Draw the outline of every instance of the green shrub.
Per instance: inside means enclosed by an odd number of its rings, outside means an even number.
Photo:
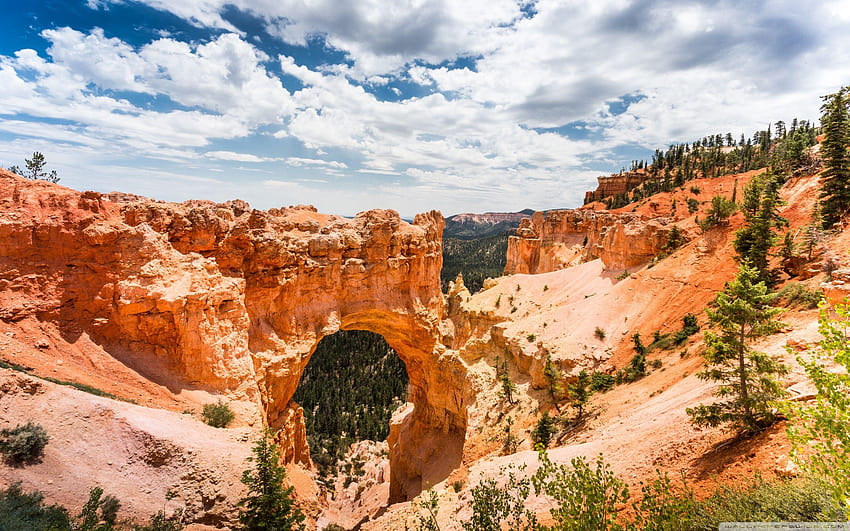
[[[728,218],[737,211],[737,204],[731,201],[722,196],[714,196],[711,202],[711,206],[707,212],[705,219],[697,222],[700,227],[704,232],[714,227],[728,222]]]
[[[603,341],[606,337],[606,332],[601,328],[597,326],[594,331],[594,336],[598,339]]]
[[[687,201],[688,210],[689,214],[693,214],[698,211],[699,206],[699,202],[697,199],[693,198],[688,198]]]
[[[88,500],[81,510],[80,514],[76,517],[75,522],[72,527],[72,531],[114,531],[117,517],[117,513],[121,505],[119,500],[111,495],[103,496],[103,489],[100,487],[93,487],[90,491]]]
[[[701,502],[698,510],[694,516],[691,528],[696,531],[717,530],[720,522],[795,522],[818,521],[845,521],[846,518],[841,508],[833,500],[829,486],[820,480],[806,478],[794,480],[781,480],[768,482],[758,477],[743,485],[719,486],[712,495]]]
[[[0,433],[0,451],[7,461],[18,464],[34,460],[43,455],[43,451],[49,440],[49,437],[43,427],[30,421],[23,425],[19,425],[12,429],[3,429]]]
[[[549,511],[556,524],[555,529],[566,531],[584,531],[588,530],[603,531],[622,529],[617,523],[619,507],[628,500],[629,494],[626,483],[616,477],[600,454],[592,467],[582,456],[572,459],[571,466],[552,463],[546,453],[541,450],[539,458],[541,465],[532,478],[532,483],[537,494],[544,494],[553,500],[557,506]]]
[[[688,243],[682,231],[677,225],[673,225],[668,235],[668,239],[663,248],[666,253],[671,253],[686,243]]]
[[[628,531],[683,531],[692,529],[692,519],[699,509],[699,504],[696,500],[693,491],[688,488],[682,480],[682,487],[674,487],[666,473],[658,471],[657,478],[647,485],[643,485],[641,489],[641,500],[631,504],[635,515],[633,524],[627,527]]]
[[[64,508],[57,505],[44,505],[42,493],[36,492],[23,492],[20,483],[15,483],[4,490],[0,490],[0,529],[8,531],[57,530],[66,530],[70,528],[70,521],[68,513]]]
[[[682,329],[673,334],[672,339],[673,343],[677,346],[681,345],[692,335],[699,331],[700,328],[697,321],[697,317],[691,313],[687,313],[683,318],[683,324]]]
[[[507,470],[507,476],[504,486],[500,486],[496,478],[490,477],[482,480],[477,486],[472,489],[470,506],[473,512],[471,518],[461,523],[463,531],[501,531],[503,524],[507,524],[507,528],[513,531],[536,531],[540,529],[534,512],[525,508],[525,502],[530,493],[530,482],[529,478],[519,479],[513,468],[500,470],[500,476],[504,477]]]
[[[590,387],[593,392],[604,392],[613,388],[616,383],[616,377],[599,371],[594,371],[591,375],[591,382]]]
[[[205,423],[213,427],[220,428],[226,427],[235,417],[235,414],[228,405],[219,399],[216,403],[204,404],[202,414]]]
[[[823,293],[818,289],[813,289],[800,282],[790,282],[777,292],[779,300],[784,302],[786,307],[801,307],[807,309],[811,309],[816,308],[823,298]]]
[[[616,280],[621,281],[626,279],[630,277],[630,272],[627,270],[623,270],[616,278]]]
[[[442,531],[437,520],[437,515],[439,508],[439,496],[432,488],[420,494],[418,500],[414,501],[412,505],[416,510],[417,524],[416,531]]]
[[[660,331],[655,331],[653,338],[653,342],[649,344],[648,351],[661,350],[668,350],[672,348],[675,344],[675,338],[674,334],[661,334]]]

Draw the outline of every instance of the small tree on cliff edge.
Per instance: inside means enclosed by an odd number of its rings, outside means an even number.
[[[306,529],[304,523],[305,516],[294,504],[293,493],[294,487],[283,488],[283,484],[286,474],[285,468],[280,464],[280,450],[274,442],[272,432],[268,429],[253,448],[253,456],[248,459],[254,463],[254,468],[243,471],[242,481],[248,488],[248,494],[238,504],[241,509],[239,520],[245,531],[288,531],[293,530],[302,531]]]
[[[44,180],[53,183],[58,183],[60,179],[56,171],[52,170],[48,172],[45,168],[46,164],[45,158],[43,154],[39,152],[34,152],[31,159],[25,159],[26,171],[15,165],[9,167],[9,170],[28,179],[39,180]]]
[[[713,426],[731,424],[743,433],[755,433],[774,422],[775,418],[771,410],[772,402],[783,394],[783,389],[773,376],[786,374],[787,368],[767,354],[753,351],[748,344],[752,339],[776,332],[784,324],[774,318],[783,310],[770,306],[776,295],[770,293],[764,282],[758,282],[759,271],[744,260],[737,275],[716,298],[717,310],[706,310],[712,324],[719,328],[721,333],[706,332],[705,370],[697,374],[699,378],[721,383],[714,393],[722,400],[714,403],[686,409],[694,424]]]

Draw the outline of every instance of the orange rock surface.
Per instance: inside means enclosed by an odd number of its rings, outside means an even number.
[[[632,171],[597,177],[598,185],[595,190],[586,192],[584,202],[589,203],[593,201],[601,201],[606,198],[623,194],[630,191],[641,184],[646,180],[646,174],[644,170]]]
[[[649,218],[635,214],[580,209],[537,212],[530,218],[522,221],[516,235],[509,237],[505,274],[535,274],[558,270],[600,257],[606,268],[612,270],[620,270],[644,264],[660,253],[664,246],[673,220],[662,218]]]
[[[440,286],[442,216],[437,211],[420,215],[409,225],[394,211],[367,211],[351,219],[319,214],[311,206],[257,211],[240,201],[218,204],[202,201],[173,204],[124,195],[77,191],[1,172],[0,187],[0,318],[7,323],[32,319],[57,325],[65,339],[84,336],[127,367],[171,389],[196,386],[256,405],[245,414],[282,430],[283,453],[294,462],[310,463],[300,409],[291,399],[310,356],[321,338],[343,328],[369,330],[383,335],[405,363],[410,381],[409,401],[414,406],[392,422],[390,438],[392,498],[401,499],[417,494],[425,482],[436,482],[453,469],[451,454],[459,462],[466,422],[464,372],[453,359],[442,356],[437,330],[443,303]]]

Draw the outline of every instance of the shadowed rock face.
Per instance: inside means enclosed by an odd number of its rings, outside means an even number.
[[[181,376],[186,385],[201,386],[253,401],[269,426],[282,429],[281,442],[287,461],[310,461],[300,408],[291,400],[309,358],[321,338],[342,329],[368,330],[383,335],[408,367],[412,408],[403,409],[390,423],[391,500],[401,500],[417,494],[424,483],[437,483],[460,462],[466,423],[467,386],[464,366],[455,357],[445,356],[438,329],[444,306],[440,286],[442,216],[437,212],[422,213],[409,225],[394,211],[374,210],[358,214],[354,219],[319,214],[311,206],[259,211],[238,200],[222,204],[199,201],[174,204],[117,194],[82,193],[38,181],[28,181],[2,171],[0,185],[0,317],[9,321],[31,316],[60,323],[68,335],[88,334],[114,356],[155,381],[163,371]]]
[[[667,241],[672,224],[666,218],[647,219],[635,214],[622,214],[580,209],[576,210],[557,210],[535,213],[531,218],[522,220],[516,235],[509,237],[505,274],[538,274],[562,269],[600,257],[608,270],[620,270],[644,264],[660,253]]]

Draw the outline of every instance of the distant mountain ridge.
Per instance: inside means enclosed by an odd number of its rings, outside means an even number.
[[[471,239],[482,238],[502,234],[518,227],[522,219],[530,217],[535,211],[531,209],[525,209],[517,212],[462,213],[447,217],[443,234],[444,238]]]

